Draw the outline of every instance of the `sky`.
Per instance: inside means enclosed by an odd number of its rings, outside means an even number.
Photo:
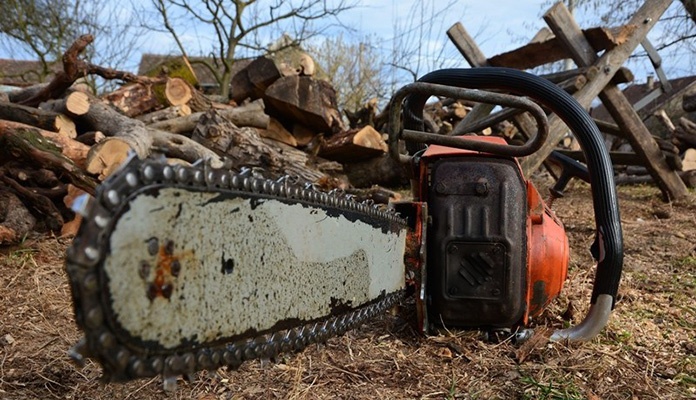
[[[526,43],[545,23],[541,17],[551,0],[429,0],[421,2],[437,10],[447,9],[438,16],[436,23],[426,25],[430,30],[430,34],[422,41],[421,46],[426,52],[439,55],[436,61],[431,57],[425,56],[418,60],[423,63],[417,68],[420,76],[437,67],[465,67],[469,66],[446,36],[446,30],[457,22],[461,22],[467,30],[472,35],[483,52],[488,57],[514,49]],[[384,44],[384,50],[387,51],[395,34],[395,24],[407,24],[410,18],[420,18],[421,10],[412,5],[421,3],[417,0],[360,0],[360,6],[341,14],[340,21],[350,27],[356,40],[362,35],[371,35]],[[166,54],[177,51],[174,42],[167,34],[152,32],[146,35],[126,65],[117,67],[135,72],[142,53]],[[669,77],[679,77],[691,70],[684,59],[669,58],[663,55],[664,60],[663,65]],[[644,59],[637,62],[632,61],[628,65],[635,75],[638,82],[642,82],[652,70],[648,61]],[[206,41],[205,32],[198,30],[193,31],[184,38],[186,46],[193,48]],[[575,16],[582,28],[590,27],[587,21],[592,17],[578,12]],[[660,35],[658,29],[654,29],[649,36],[654,38]],[[0,59],[9,57],[0,49]],[[329,35],[338,31],[329,29]],[[677,0],[673,6],[680,6]]]

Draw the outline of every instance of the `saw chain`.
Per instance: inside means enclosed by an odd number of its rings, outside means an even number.
[[[219,282],[244,272],[243,260],[216,249],[213,256],[205,258],[205,247],[220,243],[230,246],[224,236],[227,216],[247,212],[248,226],[236,218],[237,231],[248,232],[246,243],[258,227],[270,224],[259,217],[264,208],[274,207],[283,218],[295,218],[284,214],[297,212],[301,216],[316,216],[312,223],[320,227],[347,230],[354,224],[368,227],[372,235],[383,235],[389,243],[404,243],[406,222],[391,209],[383,209],[369,202],[360,202],[338,190],[324,192],[309,184],[301,185],[288,176],[273,181],[260,177],[252,170],[237,172],[212,168],[205,165],[173,166],[159,160],[141,160],[133,157],[99,187],[94,197],[82,196],[72,208],[85,218],[65,260],[74,302],[76,321],[85,334],[69,354],[79,364],[90,358],[101,364],[106,381],[119,381],[162,375],[166,389],[175,387],[177,377],[224,366],[235,368],[247,360],[276,358],[281,353],[301,350],[310,344],[324,341],[359,325],[397,304],[405,295],[403,277],[403,248],[377,248],[378,261],[384,252],[392,269],[369,269],[363,292],[346,290],[344,297],[327,295],[326,302],[303,314],[301,309],[285,320],[264,322],[263,312],[277,319],[296,305],[288,304],[277,312],[272,300],[293,289],[291,283],[312,278],[288,275],[302,273],[289,270],[275,277],[272,269],[262,271],[247,288],[244,297],[236,298],[231,287]],[[324,272],[328,277],[321,285],[331,287],[333,273],[347,288],[351,270],[354,258],[347,257],[343,269]],[[211,225],[203,225],[196,212],[214,212]],[[308,265],[320,273],[328,264],[316,260]],[[200,309],[183,309],[198,294]],[[243,253],[250,253],[263,244],[247,243]],[[173,225],[180,236],[148,233],[172,230]],[[264,296],[260,293],[267,281],[275,282]],[[261,263],[275,254],[264,250],[261,254]],[[376,257],[359,251],[359,260]],[[143,228],[138,224],[146,218],[155,218]],[[197,293],[195,279],[205,280]],[[211,260],[219,260],[212,273]],[[135,240],[136,245],[123,245],[130,240]],[[315,292],[310,282],[306,291]],[[152,205],[142,206],[147,199]]]

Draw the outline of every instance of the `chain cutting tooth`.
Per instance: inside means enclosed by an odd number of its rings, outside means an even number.
[[[86,338],[83,336],[68,352],[69,356],[76,365],[80,367],[84,367],[86,358],[90,356],[88,349],[87,342]]]
[[[163,389],[165,392],[172,393],[176,392],[177,388],[177,383],[178,375],[166,375],[166,373],[163,377]]]

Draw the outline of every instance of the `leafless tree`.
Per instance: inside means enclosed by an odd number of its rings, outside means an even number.
[[[317,45],[311,44],[305,45],[306,51],[310,53],[319,67],[317,78],[328,80],[337,91],[337,101],[339,109],[353,111],[360,109],[368,100],[375,98],[382,100],[388,96],[387,89],[387,76],[383,72],[383,67],[387,61],[375,44],[376,38],[365,37],[352,43],[341,34],[337,36],[326,38]]]
[[[39,66],[29,73],[34,75],[31,80],[41,82],[51,74],[53,64],[60,63],[61,56],[70,44],[82,34],[90,33],[96,37],[95,45],[88,48],[87,56],[93,63],[108,66],[121,65],[128,60],[133,49],[137,47],[138,35],[129,24],[131,8],[115,2],[104,0],[4,0],[0,14],[0,45],[6,54],[15,59],[26,59],[38,61]],[[99,52],[95,52],[94,48],[100,48]]]
[[[320,33],[333,23],[339,23],[337,16],[355,5],[349,0],[203,0],[199,1],[181,0],[152,0],[163,29],[150,25],[150,28],[166,32],[173,38],[181,54],[188,57],[190,50],[182,37],[195,27],[200,30],[208,29],[212,31],[210,43],[204,46],[209,49],[211,62],[201,58],[196,61],[205,65],[215,77],[220,86],[220,94],[228,97],[232,66],[241,48],[257,54],[267,51],[273,39],[268,35],[286,32],[294,40],[286,46],[295,46]]]

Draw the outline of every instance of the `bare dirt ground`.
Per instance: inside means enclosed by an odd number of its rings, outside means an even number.
[[[71,364],[66,351],[78,339],[62,257],[70,240],[43,236],[27,238],[21,246],[0,249],[0,399],[255,399],[259,398],[300,399],[331,398],[352,399],[673,399],[696,398],[696,205],[694,199],[679,205],[661,203],[656,189],[649,187],[619,188],[625,243],[625,270],[617,306],[609,325],[596,339],[588,343],[570,345],[539,340],[535,346],[519,346],[504,338],[496,342],[484,341],[480,332],[448,332],[425,338],[415,333],[408,321],[413,309],[405,304],[399,313],[384,317],[343,336],[272,363],[250,362],[237,371],[220,370],[214,373],[201,373],[191,382],[180,380],[176,394],[164,393],[159,378],[120,384],[101,384],[99,366],[89,363],[82,369]],[[565,326],[563,315],[572,310],[574,324],[585,315],[594,273],[588,249],[595,233],[588,186],[578,183],[554,206],[567,228],[572,250],[571,268],[564,293],[532,326],[538,333]]]

